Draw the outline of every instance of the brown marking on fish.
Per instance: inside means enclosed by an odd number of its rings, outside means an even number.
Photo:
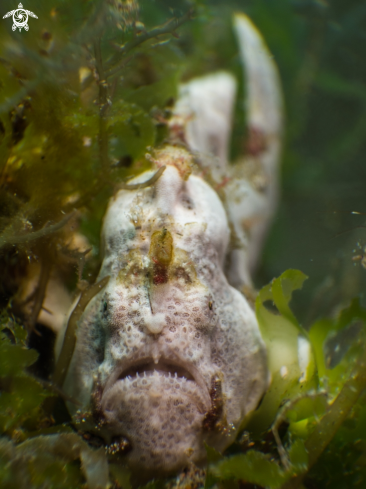
[[[207,411],[204,417],[202,426],[204,431],[211,431],[215,429],[217,423],[221,417],[223,413],[223,405],[222,388],[221,381],[217,375],[212,377],[211,382],[210,396],[211,400],[211,407],[209,411]]]
[[[164,284],[168,282],[168,269],[172,259],[173,249],[173,240],[170,232],[165,227],[162,231],[158,231],[152,234],[149,253],[153,264],[153,272],[152,281],[154,285]]]
[[[260,129],[255,127],[249,127],[247,139],[245,143],[245,153],[255,157],[262,153],[267,149],[268,145],[264,132]]]

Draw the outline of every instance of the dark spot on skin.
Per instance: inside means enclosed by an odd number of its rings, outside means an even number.
[[[211,301],[209,301],[209,308],[212,312],[213,306],[213,302]]]
[[[183,195],[181,198],[182,205],[186,208],[190,210],[194,209],[194,204],[190,197],[186,196],[188,195]]]
[[[178,278],[183,278],[185,281],[185,283],[192,283],[192,281],[190,278],[190,277],[183,267],[177,267],[174,272],[174,276]]]
[[[110,236],[108,240],[108,245],[111,250],[113,250],[117,245],[117,241],[115,237],[114,236]]]
[[[211,380],[210,399],[211,397],[211,407],[209,411],[205,415],[203,421],[202,427],[204,431],[212,431],[221,417],[223,412],[223,405],[222,390],[221,381],[218,376],[213,376]]]

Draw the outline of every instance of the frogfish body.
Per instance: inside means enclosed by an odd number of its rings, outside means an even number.
[[[64,388],[84,406],[92,405],[111,441],[124,440],[129,448],[124,456],[132,470],[168,473],[205,460],[205,443],[221,452],[233,441],[244,419],[256,408],[268,385],[266,353],[255,315],[246,298],[238,289],[248,281],[247,253],[251,246],[260,246],[259,241],[252,243],[247,223],[267,223],[275,181],[273,166],[277,160],[278,145],[274,136],[262,148],[263,154],[254,158],[268,180],[262,189],[255,188],[249,177],[231,174],[225,158],[228,129],[212,120],[205,122],[211,137],[200,137],[209,144],[198,149],[217,167],[218,180],[230,182],[219,193],[205,181],[206,171],[193,163],[197,153],[196,135],[189,124],[199,124],[202,131],[204,112],[194,105],[197,117],[188,123],[184,115],[196,92],[219,83],[218,92],[232,104],[235,93],[235,84],[231,75],[222,74],[214,78],[207,77],[182,88],[185,102],[177,105],[173,130],[181,123],[186,145],[173,143],[156,150],[153,159],[155,168],[135,178],[131,184],[143,184],[160,168],[165,167],[159,179],[151,186],[119,191],[111,200],[104,219],[102,234],[103,261],[98,280],[109,276],[109,282],[88,304],[79,322],[76,346]],[[217,119],[231,118],[225,103],[221,112],[216,98],[210,107],[217,108]],[[246,18],[241,16],[242,28],[259,36]],[[235,249],[231,235],[234,229],[242,241]],[[212,151],[212,134],[217,133],[218,147]],[[269,168],[261,167],[263,161],[270,162],[275,162]],[[269,131],[263,126],[263,138],[267,137]],[[242,205],[243,215],[235,210]]]

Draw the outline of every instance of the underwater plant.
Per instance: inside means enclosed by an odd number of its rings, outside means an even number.
[[[229,124],[224,124],[211,140],[202,129],[215,113],[190,115],[186,109],[198,90],[195,104],[209,94],[208,76],[202,77],[202,90],[189,79],[225,68],[239,80],[239,98],[261,85],[251,83],[249,59],[243,83],[239,56],[227,57],[224,47],[239,52],[229,22],[217,22],[216,40],[204,39],[213,12],[202,2],[178,2],[170,14],[165,3],[128,0],[39,3],[31,7],[37,17],[26,32],[12,32],[10,21],[0,27],[0,234],[1,300],[0,377],[0,483],[5,488],[40,487],[129,487],[150,481],[147,486],[308,488],[362,485],[366,475],[364,458],[365,312],[357,299],[335,311],[329,318],[312,320],[305,330],[288,305],[294,291],[301,288],[306,276],[291,268],[256,293],[250,280],[264,233],[276,205],[276,168],[268,183],[268,174],[239,162],[226,168]],[[197,462],[208,461],[201,469],[188,464],[189,457],[167,474],[158,466],[162,457],[156,458],[157,472],[135,476],[146,469],[142,460],[135,461],[135,475],[127,461],[139,441],[149,444],[149,437],[131,441],[120,432],[108,433],[106,418],[115,416],[123,426],[126,410],[120,412],[111,394],[103,399],[103,380],[90,365],[103,363],[103,352],[115,350],[119,332],[107,330],[104,338],[91,323],[114,325],[107,317],[117,312],[132,327],[131,338],[125,333],[126,348],[134,346],[135,321],[142,312],[151,335],[160,335],[167,286],[173,286],[175,296],[182,290],[198,292],[189,309],[175,312],[192,315],[204,322],[210,317],[211,330],[193,329],[204,338],[217,328],[217,318],[228,321],[233,310],[247,325],[253,340],[252,356],[241,353],[241,335],[232,337],[226,365],[206,372],[207,395],[199,416],[204,435]],[[251,108],[237,103],[231,114],[236,123],[230,149],[234,160],[243,152],[255,159],[263,153],[278,155],[280,130],[268,140],[251,124]],[[146,212],[156,217],[158,205],[149,199],[204,217],[201,233],[193,228],[177,237],[177,223],[165,218],[147,230]],[[115,373],[126,377],[159,368],[168,372],[172,365],[152,347],[139,358],[146,362]],[[233,76],[223,75],[227,120],[231,121],[230,103],[234,103]],[[59,331],[71,309],[65,340],[59,339],[59,360],[53,358],[54,331]],[[243,199],[254,187],[257,213],[239,214]],[[142,282],[149,292],[146,298],[129,306],[126,290],[137,289]],[[242,415],[232,417],[226,404],[242,394]],[[301,6],[317,13],[320,24],[326,17],[326,8],[311,1]],[[192,367],[173,364],[181,388]],[[268,382],[261,336],[265,344],[271,381],[258,409],[253,412]],[[136,236],[143,248],[144,232],[149,238],[141,256],[127,242]],[[260,2],[258,24],[266,25],[266,9],[271,12],[271,2]],[[92,396],[76,383],[81,370],[88,380]],[[320,82],[336,91],[349,89],[327,77]],[[244,395],[249,384],[246,376],[258,379],[257,389]],[[233,387],[226,386],[227,371],[235,364]],[[129,417],[140,417],[133,394]],[[99,230],[109,201],[100,250]],[[78,328],[86,333],[84,346],[75,338]],[[282,114],[266,105],[268,120]],[[185,335],[175,338],[173,332],[170,339],[181,349]],[[175,186],[181,190],[166,196],[163,189]],[[197,387],[188,385],[188,395],[195,399]],[[181,438],[195,425],[188,420]],[[267,187],[274,194],[259,201]],[[206,156],[214,152],[216,167]],[[76,354],[64,384],[75,347]],[[15,6],[4,4],[4,14]],[[164,390],[165,375],[158,378]],[[202,210],[202,200],[212,204]],[[165,405],[156,406],[166,416]],[[184,195],[172,205],[173,196]],[[239,192],[251,180],[242,197]],[[256,318],[248,305],[254,303]],[[76,415],[71,419],[65,405]],[[249,242],[249,253],[241,253]],[[89,412],[82,405],[90,401]],[[237,175],[244,170],[243,182]]]

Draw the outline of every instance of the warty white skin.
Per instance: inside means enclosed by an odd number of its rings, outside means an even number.
[[[261,36],[246,16],[238,15],[234,20],[247,80],[246,112],[249,130],[258,133],[263,142],[263,148],[249,156],[240,164],[230,167],[227,158],[236,83],[232,75],[221,73],[194,80],[182,86],[170,125],[172,137],[185,142],[190,150],[198,152],[204,174],[206,165],[213,181],[221,185],[225,208],[215,192],[203,179],[195,174],[183,179],[182,160],[189,160],[189,154],[176,147],[167,148],[162,161],[156,160],[157,167],[167,165],[166,170],[154,186],[136,191],[119,191],[111,201],[104,220],[102,238],[104,251],[102,268],[98,280],[110,275],[109,284],[89,304],[80,320],[76,348],[65,385],[67,392],[87,407],[90,401],[95,379],[100,379],[101,393],[100,407],[111,435],[127,437],[133,448],[126,456],[134,472],[169,473],[205,459],[204,442],[222,451],[232,442],[244,418],[255,409],[268,384],[266,354],[255,316],[242,294],[236,289],[251,284],[251,276],[279,193],[277,176],[282,127],[281,93],[276,69]],[[173,251],[167,282],[154,285],[152,279],[154,264],[150,248],[152,235],[165,229],[172,235]],[[213,380],[221,384],[222,392],[218,394],[223,406],[207,426],[207,413],[214,413],[212,386]],[[154,173],[145,172],[130,183],[145,182]],[[234,232],[236,246],[229,247],[229,225]]]
[[[255,409],[267,386],[266,354],[255,316],[244,297],[227,282],[223,268],[229,237],[227,217],[222,204],[213,189],[199,177],[191,174],[185,182],[173,161],[153,187],[135,191],[120,191],[111,201],[105,217],[102,235],[104,258],[98,281],[109,274],[109,284],[88,305],[79,323],[77,345],[65,385],[67,392],[86,406],[90,400],[94,379],[99,377],[103,392],[101,404],[107,427],[111,434],[125,436],[130,442],[133,450],[126,456],[132,468],[162,473],[181,469],[191,461],[198,462],[205,460],[204,441],[219,450],[226,448],[233,440],[244,417]],[[167,283],[154,285],[151,280],[150,240],[153,233],[165,229],[170,232],[173,240],[173,256]],[[203,429],[204,416],[211,407],[210,388],[214,377],[221,380],[223,412],[212,428]],[[141,363],[150,363],[148,374],[141,372],[125,377],[126,369]],[[131,183],[146,181],[153,173],[146,172]],[[174,161],[174,148],[169,150]],[[183,377],[188,371],[190,380]]]
[[[228,219],[235,234],[235,242],[229,252],[226,274],[230,284],[239,289],[243,286],[252,286],[251,277],[257,265],[266,235],[277,206],[279,191],[279,166],[283,127],[283,106],[281,86],[277,68],[261,34],[245,14],[235,14],[233,20],[235,33],[238,41],[244,74],[246,91],[244,103],[248,133],[255,132],[264,146],[255,154],[246,154],[234,165],[228,165],[229,142],[231,133],[233,109],[237,90],[235,77],[228,73],[220,72],[193,79],[180,87],[179,98],[174,108],[174,116],[170,122],[170,127],[176,131],[178,125],[190,149],[199,153],[217,184],[224,182],[222,186]]]

